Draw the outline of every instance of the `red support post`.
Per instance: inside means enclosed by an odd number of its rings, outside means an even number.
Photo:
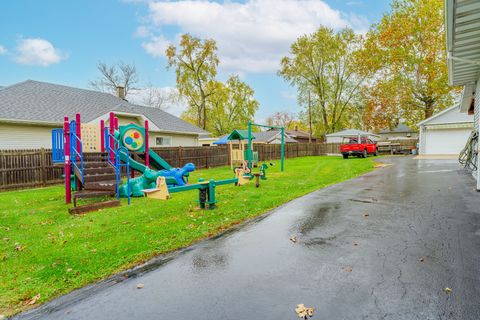
[[[68,117],[64,117],[64,154],[65,158],[64,163],[65,185],[65,198],[66,204],[70,204],[71,202],[71,171],[70,148],[70,133],[69,131],[70,129]]]
[[[109,127],[109,133],[110,133],[112,137],[110,137],[109,141],[109,145],[111,150],[109,150],[109,154],[110,160],[113,164],[115,162],[113,151],[110,151],[115,149],[113,135],[114,137],[114,124],[115,120],[114,113],[112,112],[110,112]]]
[[[144,123],[145,131],[145,164],[148,168],[149,166],[149,127],[148,120],[145,120],[145,125]]]
[[[102,120],[100,122],[100,129],[101,133],[100,137],[101,141],[101,151],[102,153],[105,152],[105,122],[106,121]]]
[[[81,138],[81,117],[79,113],[77,113],[76,116],[76,124],[75,129],[76,127],[76,131],[75,133],[78,138],[77,142],[76,147],[77,152],[80,152],[81,146],[82,148],[80,140]],[[77,181],[76,186],[77,184],[77,189],[75,190],[80,191],[82,187],[82,185],[80,179],[77,178],[76,181]],[[75,160],[80,161],[80,159],[77,159]]]
[[[118,117],[115,117],[114,126],[115,130],[119,130],[119,121]]]

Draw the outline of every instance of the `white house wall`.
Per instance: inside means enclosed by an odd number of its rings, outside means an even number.
[[[171,145],[169,146],[185,146],[183,147],[192,146],[197,146],[199,145],[198,136],[194,135],[187,135],[167,133],[149,132],[149,146],[152,147],[163,147],[161,146],[156,144],[156,137],[164,137],[171,138]],[[167,145],[163,145],[164,148]]]
[[[51,131],[53,127],[45,126],[36,126],[29,124],[14,124],[0,123],[0,150],[25,149],[32,149],[45,148],[49,149],[52,147],[51,142]]]

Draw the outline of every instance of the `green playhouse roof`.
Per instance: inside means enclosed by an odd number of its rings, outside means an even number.
[[[234,130],[227,138],[227,140],[247,140],[248,138],[248,130]],[[252,133],[252,139],[256,139],[255,138]]]

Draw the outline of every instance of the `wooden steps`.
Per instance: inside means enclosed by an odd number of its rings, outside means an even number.
[[[98,191],[94,190],[83,190],[74,193],[73,198],[74,203],[74,207],[76,207],[77,198],[78,199],[101,198],[102,197],[112,197],[116,196],[115,191],[106,191],[102,190]]]
[[[73,197],[74,203],[74,207],[68,210],[71,214],[82,214],[87,212],[94,211],[104,208],[114,207],[120,205],[120,201],[116,199],[105,201],[105,198],[111,198],[116,196],[116,176],[115,169],[106,161],[106,157],[100,156],[88,156],[88,162],[86,157],[84,157],[84,180],[83,189],[74,193]],[[91,199],[94,198],[99,198],[100,201],[77,206],[77,200],[84,199]],[[75,173],[78,178],[81,179],[81,173],[75,168]]]
[[[107,201],[97,202],[89,204],[87,204],[75,207],[69,209],[70,214],[82,214],[87,212],[96,211],[105,208],[116,207],[120,205],[120,200],[109,200]]]

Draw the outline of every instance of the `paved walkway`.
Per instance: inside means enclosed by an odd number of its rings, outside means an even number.
[[[260,319],[298,319],[294,311],[296,304],[303,303],[316,309],[314,319],[480,319],[480,193],[475,192],[473,178],[451,160],[415,160],[410,157],[396,157],[383,160],[394,164],[356,179],[315,192],[277,209],[274,213],[218,238],[206,241],[162,262],[151,271],[115,284],[111,281],[67,295],[31,313],[22,315],[24,319]],[[289,240],[292,235],[298,238],[297,244]],[[143,289],[136,289],[138,282],[145,285]],[[449,294],[443,290],[447,287],[453,289]],[[363,161],[358,158],[345,161]]]

